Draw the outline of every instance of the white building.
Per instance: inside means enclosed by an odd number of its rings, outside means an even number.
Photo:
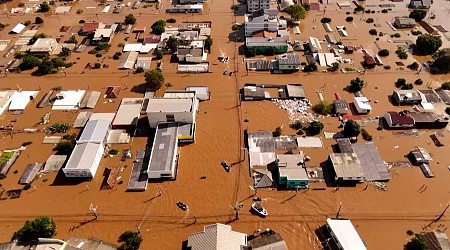
[[[81,100],[82,100],[86,92],[85,90],[69,90],[67,91],[62,91],[56,95],[56,99],[54,103],[53,102],[52,110],[76,110],[79,108]]]
[[[262,31],[267,31],[278,32],[278,30],[284,30],[287,28],[287,24],[286,20],[278,19],[277,14],[278,16],[278,10],[261,9],[250,14],[245,14],[245,37],[252,37],[255,32]]]
[[[39,92],[40,91],[18,91],[20,92],[15,92],[11,97],[10,105],[8,110],[13,111],[23,111],[31,100],[32,100],[36,97]]]
[[[251,13],[252,12],[262,9],[269,9],[271,5],[270,2],[270,0],[247,0],[247,11]]]
[[[90,120],[84,129],[63,171],[66,177],[89,178],[94,178],[104,152],[108,135],[111,128],[111,122],[106,120]]]
[[[4,114],[3,113],[7,108],[11,102],[12,100],[11,96],[12,97],[16,91],[14,90],[9,90],[5,91],[0,91],[0,115]]]
[[[309,37],[308,40],[308,44],[311,52],[313,53],[317,53],[321,51],[322,49],[320,42],[317,38],[311,37]]]
[[[355,102],[354,103],[356,109],[359,114],[365,114],[369,113],[372,109],[370,102],[367,97],[354,97]]]
[[[349,219],[334,219],[328,218],[326,222],[326,226],[330,233],[334,242],[335,242],[339,249],[346,250],[367,250],[367,249],[359,235],[353,225]]]
[[[156,133],[154,138],[148,166],[147,171],[147,175],[149,179],[175,179],[177,170],[178,148],[178,134],[179,128],[177,123],[159,123],[157,126]]]
[[[149,99],[148,104],[146,111],[149,122],[151,128],[156,128],[159,122],[176,122],[191,123],[195,123],[196,115],[198,108],[198,101],[195,97],[191,98],[153,98]]]
[[[240,250],[244,249],[247,245],[247,235],[243,233],[233,231],[231,226],[217,223],[212,225],[205,226],[203,232],[194,233],[188,236],[188,240],[187,245],[192,250],[209,250],[213,249],[218,250]]]
[[[56,49],[58,45],[57,39],[53,38],[40,38],[36,40],[36,41],[31,47],[29,51],[29,53],[34,54],[32,55],[45,56],[52,55],[53,53]]]

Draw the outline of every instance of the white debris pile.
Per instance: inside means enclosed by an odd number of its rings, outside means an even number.
[[[312,121],[316,120],[316,117],[312,114],[306,111],[311,107],[311,102],[307,99],[299,100],[301,99],[285,100],[277,99],[273,99],[273,101],[278,107],[287,111],[289,118],[289,119],[291,123],[295,121],[307,122],[308,123]]]

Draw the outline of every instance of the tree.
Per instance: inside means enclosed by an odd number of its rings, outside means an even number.
[[[43,3],[39,5],[40,9],[39,7],[39,11],[44,13],[49,11],[51,7],[48,2],[44,1]]]
[[[405,49],[404,49],[401,47],[399,47],[396,51],[395,53],[397,54],[398,58],[404,60],[408,58],[408,54]]]
[[[159,20],[157,21],[156,22],[152,24],[151,29],[152,27],[152,34],[161,35],[163,32],[164,34],[166,23],[164,20]]]
[[[310,63],[304,67],[303,71],[306,72],[313,72],[318,70],[318,68],[316,64],[314,63]]]
[[[428,250],[430,249],[426,242],[420,237],[415,236],[410,242],[408,242],[405,246],[405,250]]]
[[[246,48],[245,52],[245,56],[248,57],[255,57],[257,53],[255,49],[251,48]]]
[[[160,89],[163,86],[164,82],[164,77],[161,71],[157,69],[153,70],[146,71],[144,75],[145,81],[151,91],[156,91]]]
[[[335,72],[339,69],[340,65],[338,62],[333,62],[331,67],[327,68],[327,70],[331,72]]]
[[[374,21],[374,19],[372,18],[368,18],[367,20],[366,18],[366,23],[373,23]]]
[[[372,135],[371,135],[364,129],[362,129],[361,132],[363,139],[367,141],[372,141],[373,138]]]
[[[78,42],[75,36],[73,34],[69,39],[64,42],[67,43],[73,43],[77,44]]]
[[[331,18],[325,17],[320,20],[322,24],[323,23],[330,23],[331,22]]]
[[[409,17],[415,19],[416,22],[418,22],[422,20],[426,17],[427,13],[427,11],[425,10],[421,10],[415,9],[417,10],[413,10],[409,15]]]
[[[36,17],[35,20],[35,24],[40,24],[44,23],[44,20],[40,17]]]
[[[113,60],[117,60],[121,58],[119,57],[123,54],[120,52],[116,52],[113,56]]]
[[[272,135],[275,137],[279,137],[282,133],[282,128],[281,127],[277,127],[275,130],[275,131],[272,132]]]
[[[49,238],[53,237],[56,233],[56,225],[52,218],[44,216],[38,217],[33,220],[29,221],[27,220],[22,228],[17,231],[14,236],[18,241],[24,243],[29,243],[38,240],[38,238]]]
[[[343,133],[345,137],[352,137],[357,136],[359,135],[361,131],[361,127],[356,121],[352,120],[348,120],[345,124],[344,126]]]
[[[58,133],[63,133],[67,131],[70,127],[68,124],[68,123],[61,122],[57,122],[48,128],[48,129],[51,134]]]
[[[374,35],[374,36],[378,34],[377,30],[375,29],[370,29],[369,32],[370,35]]]
[[[333,111],[333,105],[328,103],[327,101],[320,101],[320,102],[312,107],[312,110],[316,113],[322,115],[328,115],[332,113]]]
[[[162,52],[158,50],[158,51],[155,52],[155,55],[157,60],[161,60],[163,57],[163,53]]]
[[[125,231],[119,238],[119,242],[121,242],[122,243],[120,247],[117,249],[122,250],[138,250],[142,241],[143,241],[142,237],[139,233],[130,231]]]
[[[353,93],[355,93],[359,91],[361,91],[365,84],[364,80],[363,80],[358,77],[350,81],[349,91]]]
[[[308,128],[309,135],[315,135],[320,134],[324,127],[324,124],[319,121],[312,121],[310,124],[310,126]]]
[[[137,67],[135,71],[137,73],[143,73],[144,72],[144,68],[142,67]]]
[[[423,80],[419,78],[420,79],[416,79],[414,83],[414,84],[418,85],[422,85],[423,84]]]
[[[25,55],[23,58],[23,59],[19,66],[20,70],[28,70],[32,69],[37,66],[41,63],[41,60],[35,56],[29,55]]]
[[[290,6],[289,5],[286,9],[285,7],[285,12],[289,14],[293,20],[298,21],[305,18],[307,13],[307,12],[303,6],[301,5],[295,4]]]
[[[166,47],[170,52],[175,53],[177,50],[179,43],[180,43],[178,39],[174,36],[170,36],[167,41],[166,43]]]
[[[389,56],[390,53],[389,50],[385,49],[383,49],[379,51],[378,54],[378,55],[382,57],[386,57]]]
[[[68,48],[67,47],[63,47],[61,50],[60,54],[59,55],[59,56],[66,57],[70,55],[72,51]]]
[[[447,107],[445,110],[445,111],[449,116],[450,114],[450,107]]]
[[[441,88],[445,90],[450,90],[450,81],[446,81],[448,82],[445,82],[441,84]]]
[[[347,21],[345,22],[351,22],[355,19],[351,16],[347,16],[345,20]]]
[[[170,18],[165,20],[167,21],[165,22],[170,23],[176,23],[176,19],[174,18]]]
[[[395,86],[398,88],[400,88],[404,86],[405,84],[406,86],[406,79],[402,78],[398,78],[396,82],[395,81]]]
[[[29,40],[28,45],[33,45],[36,41],[36,40],[40,38],[44,38],[47,36],[43,33],[41,33],[36,35],[35,35]]]
[[[446,73],[450,72],[450,50],[449,48],[445,48],[438,51],[434,54],[433,55],[433,60],[434,60],[431,65],[432,71],[430,72],[435,73]]]
[[[208,52],[211,52],[211,47],[213,44],[213,40],[211,36],[209,35],[208,35],[204,42],[204,46],[206,50],[207,48]]]
[[[417,70],[419,68],[419,64],[417,62],[413,62],[413,63],[407,66],[407,68],[411,69],[412,70]]]
[[[128,14],[125,18],[124,20],[125,24],[130,25],[132,25],[136,23],[136,19],[133,14]]]
[[[416,47],[418,52],[423,55],[430,55],[436,52],[442,45],[442,41],[440,37],[431,35],[429,34],[422,34],[424,35],[419,35],[416,41]]]

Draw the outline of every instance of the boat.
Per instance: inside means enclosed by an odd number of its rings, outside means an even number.
[[[230,167],[227,163],[226,161],[222,161],[221,163],[222,167],[227,171],[225,172],[230,172]]]
[[[177,206],[184,211],[186,211],[188,208],[186,204],[182,202],[177,202]]]
[[[260,205],[260,204],[256,202],[254,203],[253,203],[251,207],[253,210],[254,211],[259,215],[263,217],[266,217],[268,214],[267,210]]]

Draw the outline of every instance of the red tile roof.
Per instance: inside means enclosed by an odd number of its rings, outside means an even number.
[[[159,43],[161,39],[161,36],[159,35],[152,35],[144,37],[143,42],[145,44],[152,44]]]
[[[414,119],[410,116],[409,115],[402,112],[398,113],[396,112],[387,112],[391,118],[392,122],[392,126],[401,126],[410,125],[414,125]]]
[[[95,32],[98,27],[99,27],[99,23],[93,22],[91,23],[85,23],[82,28],[81,31],[83,33],[88,33]]]

